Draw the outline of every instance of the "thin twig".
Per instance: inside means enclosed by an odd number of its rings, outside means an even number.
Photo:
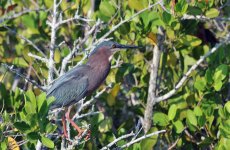
[[[226,42],[221,42],[223,43],[219,43],[214,46],[216,47],[214,47],[207,53],[198,60],[186,73],[177,84],[174,89],[173,89],[167,93],[162,96],[158,97],[155,98],[155,100],[157,103],[165,100],[169,98],[177,92],[183,85],[187,80],[192,72],[203,62],[206,58],[218,50],[222,45],[226,44]]]
[[[8,27],[4,25],[4,28],[8,29],[9,31],[18,36],[29,44],[33,47],[39,52],[41,53],[43,57],[48,58],[46,56],[41,49],[36,46],[33,42],[22,35],[19,34],[13,30]]]
[[[29,56],[41,61],[45,63],[49,62],[48,61],[48,59],[46,58],[41,57],[37,55],[33,54],[29,52],[28,55]]]
[[[162,3],[162,0],[159,0],[159,1],[153,4],[148,6],[148,7],[141,10],[136,13],[130,17],[124,20],[120,21],[117,25],[113,26],[113,28],[99,39],[96,43],[97,44],[99,43],[106,38],[113,32],[122,25],[127,22],[131,21],[131,20],[147,10],[151,9],[152,8],[157,5]]]
[[[146,134],[149,129],[150,129],[152,120],[153,111],[153,107],[156,102],[155,100],[157,88],[157,82],[158,72],[159,64],[161,56],[161,51],[163,51],[163,47],[164,37],[163,29],[159,27],[158,30],[159,30],[157,35],[158,43],[153,49],[153,57],[151,65],[150,79],[149,82],[148,96],[147,101],[144,118],[144,120],[143,127]]]
[[[100,149],[100,150],[104,150],[108,149],[119,141],[127,138],[135,135],[132,131],[131,133],[124,135],[123,135],[118,138],[117,138],[113,141],[107,145]]]
[[[102,112],[98,111],[94,112],[95,111],[90,111],[90,112],[83,114],[80,115],[72,118],[74,120],[75,119],[79,119],[89,116],[95,115],[100,113]]]
[[[4,21],[16,18],[28,13],[36,11],[44,11],[44,9],[38,9],[30,10],[32,9],[27,9],[22,11],[18,13],[16,13],[14,14],[9,16],[5,15],[6,16],[0,19],[0,23],[4,22]]]
[[[167,131],[165,130],[162,130],[158,131],[148,134],[136,139],[137,140],[134,140],[120,147],[123,148],[121,149],[126,148],[130,146],[135,143],[136,143],[142,140],[150,137],[154,135],[157,135],[161,133],[165,133]]]
[[[57,2],[58,1],[54,0],[53,9],[52,17],[51,30],[51,36],[50,51],[48,66],[49,70],[48,75],[48,81],[47,81],[49,85],[51,83],[53,79],[54,67],[54,55],[55,47],[56,35],[56,31],[57,15],[58,15],[57,12]]]
[[[65,71],[66,67],[66,66],[69,61],[78,50],[79,50],[80,46],[80,45],[84,44],[89,37],[98,27],[99,26],[101,25],[101,21],[99,19],[94,26],[87,32],[85,37],[84,38],[84,39],[79,42],[78,41],[80,40],[76,40],[74,43],[74,47],[72,51],[63,59],[61,68],[60,75],[63,75]],[[78,43],[78,45],[75,44]]]
[[[46,91],[46,89],[41,86],[34,81],[28,78],[24,75],[21,74],[16,71],[18,70],[13,69],[13,66],[11,66],[11,67],[6,64],[2,64],[3,66],[12,72],[16,74],[27,81],[31,83],[35,86],[42,90],[42,91]]]
[[[111,87],[109,86],[107,86],[107,87],[100,91],[93,97],[82,105],[80,109],[81,110],[89,106],[90,105],[102,94],[109,88]]]
[[[59,22],[56,24],[56,28],[57,28],[62,25],[69,22],[76,20],[78,20],[86,22],[91,22],[94,20],[82,18],[78,15],[76,15],[72,18],[69,18],[65,20],[63,20]]]

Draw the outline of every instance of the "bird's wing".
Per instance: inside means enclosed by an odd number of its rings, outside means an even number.
[[[87,92],[88,82],[88,78],[84,73],[88,68],[88,66],[81,66],[77,68],[74,68],[76,69],[70,71],[65,75],[56,80],[55,82],[47,92],[47,96],[53,96],[56,98],[51,107],[51,109],[59,107],[71,105],[73,103],[78,101],[84,97],[86,92]]]

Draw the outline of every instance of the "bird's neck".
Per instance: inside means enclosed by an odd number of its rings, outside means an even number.
[[[111,54],[106,53],[106,51],[101,50],[91,56],[89,58],[87,64],[88,65],[95,69],[106,68],[108,66],[110,66],[110,59],[109,59]]]
[[[91,56],[90,57],[86,65],[89,65],[91,69],[88,75],[89,79],[89,85],[88,92],[91,92],[98,88],[102,83],[105,79],[109,73],[111,65],[108,57],[104,55],[95,54]]]

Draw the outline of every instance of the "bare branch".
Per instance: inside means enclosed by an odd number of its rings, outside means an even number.
[[[159,97],[156,97],[155,100],[157,103],[167,99],[169,98],[177,92],[183,85],[189,77],[192,72],[203,62],[206,58],[218,50],[222,45],[226,44],[227,43],[224,42],[216,44],[216,46],[214,47],[207,53],[198,60],[187,72],[181,79],[177,84],[174,89],[170,91],[164,95]]]
[[[28,9],[24,10],[18,13],[13,14],[13,15],[8,16],[4,15],[6,16],[0,19],[0,23],[4,22],[4,21],[16,18],[28,13],[35,11],[39,11],[43,10],[44,11],[43,9],[38,9],[30,10],[32,9]]]
[[[48,75],[48,81],[47,81],[49,85],[51,83],[53,79],[54,67],[54,55],[55,47],[56,35],[56,31],[57,15],[57,2],[58,1],[54,0],[53,9],[52,17],[51,30],[51,36],[50,51],[48,66],[49,70]]]
[[[124,135],[120,136],[122,137],[117,138],[113,141],[107,145],[100,149],[100,150],[104,150],[108,149],[119,141],[127,138],[135,135],[132,131],[131,133]]]
[[[153,50],[153,57],[151,65],[151,70],[149,84],[148,95],[147,102],[146,106],[144,119],[143,126],[145,133],[150,129],[152,120],[153,111],[153,107],[156,102],[155,100],[157,87],[157,83],[158,69],[161,56],[162,47],[159,47],[163,45],[164,37],[163,29],[159,27],[158,30],[157,38],[158,40],[158,44],[156,45],[155,46]]]
[[[130,146],[135,143],[136,143],[142,140],[150,137],[154,135],[157,135],[161,133],[165,133],[167,131],[165,130],[162,130],[158,131],[148,134],[136,139],[137,140],[134,140],[120,147],[123,148],[121,149],[126,148]]]
[[[15,32],[15,31],[4,25],[4,28],[8,29],[8,30],[18,36],[32,46],[39,52],[41,53],[43,57],[48,58],[46,56],[41,49],[38,48],[33,42],[22,35],[19,34]]]
[[[197,16],[192,15],[184,14],[182,18],[181,19],[183,20],[188,19],[188,20],[192,19],[204,21],[210,20],[212,20],[204,16],[200,15],[195,15]]]
[[[148,6],[148,7],[141,10],[136,13],[127,19],[121,21],[116,25],[108,32],[98,40],[95,44],[95,45],[99,43],[104,39],[106,38],[113,32],[123,24],[130,21],[134,18],[142,13],[147,10],[152,8],[157,5],[162,3],[162,0],[159,0],[159,1],[153,4]]]
[[[110,88],[110,85],[108,86],[107,87],[100,91],[93,97],[82,105],[81,108],[78,108],[81,110],[89,106],[90,105],[102,94],[109,88]]]
[[[57,27],[58,27],[66,23],[76,20],[78,20],[86,22],[91,22],[94,20],[82,18],[78,15],[76,15],[72,18],[69,18],[65,20],[63,20],[57,23],[56,26]]]
[[[98,27],[99,26],[101,25],[101,21],[99,19],[94,26],[86,33],[86,35],[83,40],[80,41],[76,47],[76,43],[80,40],[77,40],[73,43],[75,43],[74,46],[73,50],[63,59],[61,68],[60,75],[63,75],[65,71],[66,67],[66,66],[68,62],[79,49],[81,47],[78,47],[86,42],[86,39],[87,41],[89,37]]]
[[[2,64],[3,66],[12,72],[16,74],[27,81],[31,83],[35,86],[42,90],[42,91],[46,91],[46,89],[41,86],[34,81],[21,74],[18,73],[17,70],[13,69],[13,66],[11,66],[11,67],[6,64]]]
[[[45,63],[48,63],[48,59],[47,58],[43,58],[37,55],[33,54],[29,52],[28,55],[29,56],[41,61]]]
[[[92,111],[84,114],[82,114],[80,115],[75,117],[75,115],[72,119],[72,120],[76,119],[80,119],[84,117],[95,115],[101,113],[100,111],[95,111],[97,112]]]

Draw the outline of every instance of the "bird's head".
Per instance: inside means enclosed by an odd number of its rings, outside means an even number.
[[[111,41],[105,41],[96,46],[96,48],[91,52],[90,56],[94,54],[102,52],[103,53],[105,53],[109,56],[111,56],[118,51],[122,49],[130,49],[141,48],[137,46],[125,45],[119,44],[115,42]]]

